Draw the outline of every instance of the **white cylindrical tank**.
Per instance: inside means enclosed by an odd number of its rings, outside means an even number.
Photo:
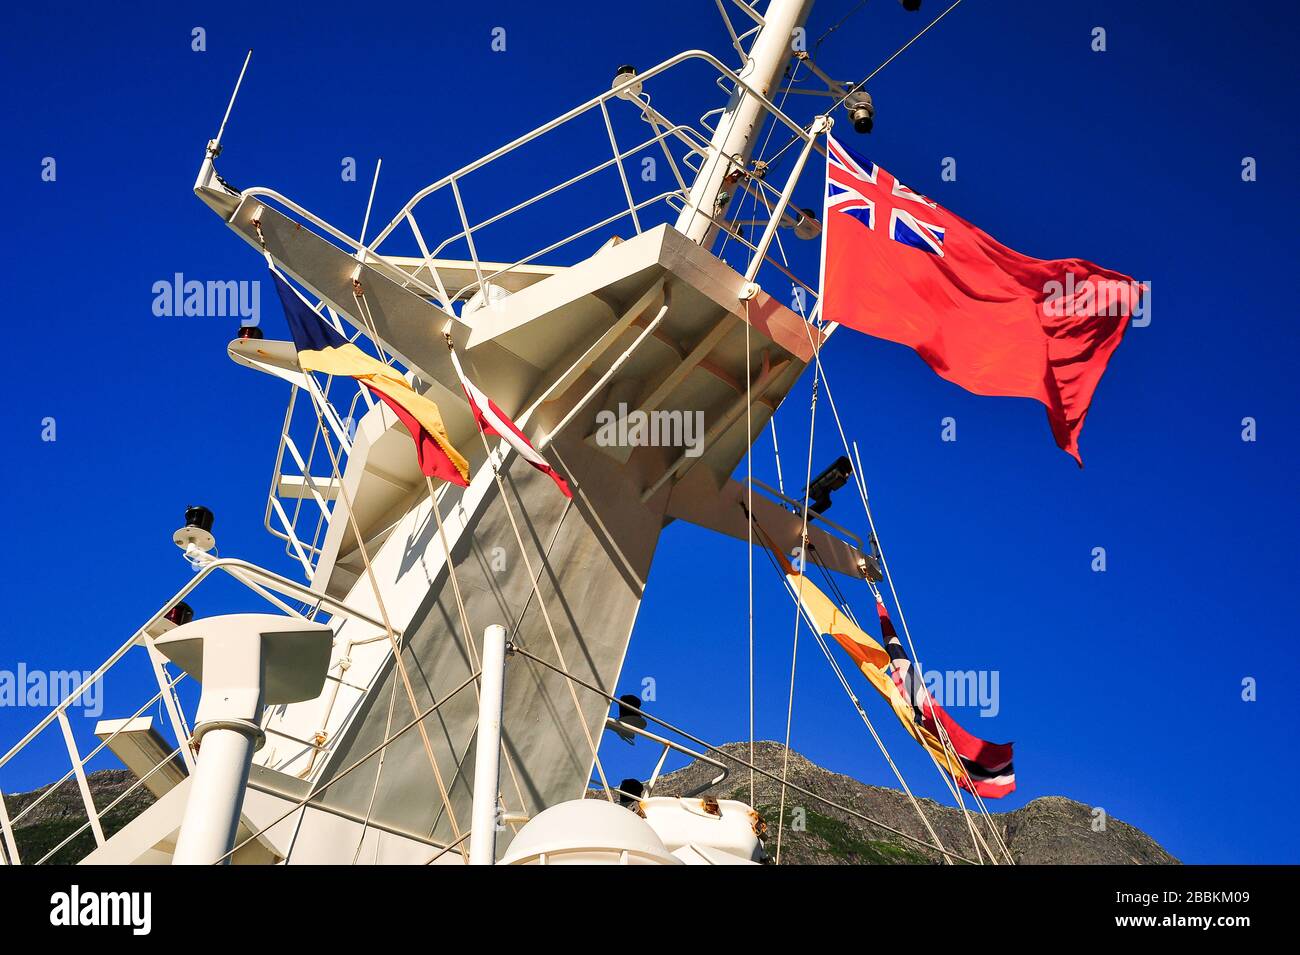
[[[583,799],[561,803],[547,809],[528,822],[515,837],[501,863],[509,865],[678,865],[683,863],[671,854],[650,825],[633,811],[603,799]]]
[[[642,799],[640,806],[647,822],[669,850],[674,852],[688,846],[703,847],[720,851],[747,861],[761,862],[763,853],[760,835],[763,825],[757,813],[746,803],[735,800],[712,800],[663,796]]]

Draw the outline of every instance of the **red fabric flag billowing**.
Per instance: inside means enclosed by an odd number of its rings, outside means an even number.
[[[1096,388],[1139,303],[1143,288],[1130,277],[1079,259],[1040,260],[1015,252],[964,220],[900,184],[888,172],[831,138],[828,151],[822,318],[913,348],[938,375],[976,394],[1035,398],[1045,405],[1056,443],[1081,463],[1077,440]]]
[[[399,419],[407,428],[416,444],[417,460],[422,473],[430,477],[442,480],[461,487],[468,487],[468,476],[460,470],[433,436],[411,412],[398,401],[368,383],[363,382]]]

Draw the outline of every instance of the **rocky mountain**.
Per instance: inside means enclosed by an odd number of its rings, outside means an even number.
[[[1139,829],[1111,817],[1102,828],[1095,829],[1093,807],[1062,797],[1042,797],[1008,813],[993,813],[992,821],[1015,862],[1023,864],[1175,864],[1179,861]],[[781,846],[781,864],[929,864],[941,861],[937,853],[859,817],[787,787]],[[792,750],[789,759],[787,782],[915,838],[929,841],[929,836],[904,792],[868,785],[818,766]],[[33,863],[57,847],[87,821],[79,790],[71,778],[58,786],[30,812],[15,822],[15,835],[23,862]],[[946,848],[971,860],[979,858],[961,810],[921,799],[922,808]],[[654,795],[680,795],[708,782],[717,772],[713,766],[698,762],[659,778]],[[768,824],[767,851],[775,856],[780,783],[756,773],[754,803]],[[87,777],[96,804],[103,812],[135,782],[127,770],[102,770]],[[142,786],[106,813],[103,824],[109,836],[154,801]],[[737,766],[721,784],[707,788],[701,795],[749,801],[749,771]],[[73,862],[94,849],[93,835],[86,829],[52,855],[50,862]],[[780,776],[784,746],[775,742],[756,743],[755,766]],[[10,817],[14,819],[52,787],[4,796]],[[748,743],[731,743],[721,749],[740,758],[748,758]],[[986,828],[980,828],[985,843],[996,842]],[[972,820],[979,828],[989,824],[972,812]]]
[[[13,823],[15,839],[22,863],[36,863],[53,850],[48,863],[72,863],[84,857],[95,848],[94,835],[85,825],[88,819],[76,780],[71,778],[61,783],[24,793],[5,794],[5,807]],[[137,780],[128,769],[95,771],[86,777],[93,800],[101,815],[101,824],[106,837],[110,836],[155,801],[153,795],[142,785],[129,795],[123,795]],[[23,816],[24,811],[34,804],[33,808]]]
[[[1017,864],[1177,864],[1177,860],[1141,830],[1110,817],[1097,829],[1093,808],[1065,797],[1041,797],[1016,810],[992,814],[992,822]],[[941,861],[937,853],[787,786],[781,848],[781,864],[927,864]],[[908,798],[902,791],[868,785],[818,766],[792,750],[789,759],[787,782],[920,840],[932,841]],[[973,861],[979,857],[962,811],[921,798],[921,807],[945,847]],[[768,824],[767,852],[775,856],[781,783],[755,773],[755,805]],[[654,795],[679,795],[711,780],[718,770],[698,761],[657,781]],[[737,766],[721,784],[707,788],[701,795],[749,801],[749,770]],[[780,777],[784,748],[779,742],[756,742],[754,765]],[[985,820],[973,811],[970,816],[986,844],[997,845]],[[723,745],[723,751],[748,759],[748,742]]]

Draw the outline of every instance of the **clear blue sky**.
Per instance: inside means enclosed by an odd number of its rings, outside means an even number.
[[[1300,862],[1294,815],[1296,506],[1296,316],[1295,10],[1287,3],[1040,3],[969,0],[873,81],[878,129],[853,143],[905,181],[1019,250],[1044,257],[1082,256],[1152,283],[1152,324],[1130,330],[1100,388],[1082,438],[1085,471],[1054,447],[1041,407],[1027,401],[973,397],[935,376],[907,349],[841,331],[826,356],[831,385],[862,452],[879,527],[927,668],[999,670],[1001,712],[992,720],[955,710],[973,733],[1016,743],[1019,790],[998,809],[1051,793],[1071,796],[1144,828],[1182,859],[1198,862]],[[646,67],[685,47],[727,48],[712,2],[319,6],[309,15],[262,4],[11,7],[2,36],[7,148],[0,152],[7,218],[6,507],[0,577],[6,609],[0,668],[93,668],[188,577],[169,537],[187,503],[214,508],[222,551],[294,570],[260,526],[284,395],[280,384],[233,366],[225,356],[231,320],[154,317],[152,283],[178,272],[197,279],[263,279],[262,263],[189,192],[246,48],[256,50],[219,167],[234,184],[278,187],[350,232],[358,229],[375,157],[384,157],[375,218],[383,221],[412,191],[599,91],[622,62]],[[665,532],[621,689],[656,678],[656,712],[718,742],[746,735],[744,547],[677,524]],[[815,761],[873,783],[892,778],[812,644],[803,643],[792,744]],[[759,737],[783,735],[791,634],[790,604],[759,562]],[[825,42],[817,57],[835,75],[864,76],[926,20],[877,0]],[[948,799],[933,771],[863,686],[864,699],[917,790]],[[807,378],[778,417],[790,484],[807,445]],[[648,774],[650,753],[609,741],[614,775]],[[0,709],[0,749],[41,716],[36,709]],[[11,790],[48,780],[54,757],[0,773]],[[829,418],[820,418],[814,460],[820,467],[840,452]],[[809,29],[814,38],[855,4],[822,0]],[[830,515],[863,532],[862,511],[846,489]],[[284,334],[268,286],[262,289],[268,335]],[[756,474],[774,479],[767,440],[755,452]],[[105,716],[127,715],[139,699],[109,697]],[[340,181],[343,156],[357,157],[359,182]],[[207,28],[207,52],[190,51],[192,27]],[[957,418],[958,441],[940,442],[943,417]],[[1241,181],[1244,156],[1257,158],[1258,182]],[[490,50],[494,26],[507,28],[507,52]],[[940,180],[942,158],[957,159],[957,181]],[[1107,572],[1091,571],[1092,548],[1106,548]],[[849,596],[869,611],[866,587],[846,582]],[[40,440],[44,417],[57,419],[57,442]],[[1245,416],[1258,421],[1258,441],[1240,440]],[[1107,52],[1090,50],[1095,26],[1107,29]],[[1258,701],[1241,701],[1245,677],[1258,679]],[[45,156],[57,160],[57,181],[40,181]],[[201,603],[201,614],[238,604]]]

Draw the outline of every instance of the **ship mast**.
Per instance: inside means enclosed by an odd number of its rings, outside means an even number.
[[[692,187],[689,201],[678,218],[676,229],[695,242],[707,248],[717,228],[711,218],[725,189],[725,180],[737,162],[742,169],[747,165],[758,133],[762,126],[766,111],[760,100],[738,85],[719,119],[711,143],[711,159],[703,165]],[[804,24],[815,0],[771,0],[740,76],[771,99],[771,95],[782,76],[792,53],[792,38],[795,30]]]

